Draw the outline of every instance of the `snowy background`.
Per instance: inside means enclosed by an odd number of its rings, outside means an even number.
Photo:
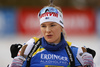
[[[10,64],[12,60],[10,52],[10,45],[14,43],[21,43],[22,44],[28,41],[31,37],[27,37],[17,36],[6,36],[8,37],[4,37],[0,38],[0,67],[5,67],[9,64]],[[68,35],[67,40],[72,42],[77,45],[80,46],[80,47],[86,45],[84,46],[89,47],[95,50],[96,51],[96,55],[94,59],[94,60],[96,67],[100,67],[100,57],[99,59],[100,55],[100,38],[96,35],[92,35],[90,36],[69,36]]]

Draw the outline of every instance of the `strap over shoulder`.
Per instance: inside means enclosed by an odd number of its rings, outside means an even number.
[[[68,44],[65,48],[68,55],[70,61],[70,65],[71,67],[75,67],[75,62],[74,57],[72,51],[70,47],[72,43],[67,41],[67,45]]]
[[[33,54],[39,47],[41,45],[41,40],[42,38],[39,39],[39,38],[38,39],[35,37],[36,40],[35,41],[36,43],[34,45],[32,48],[29,54],[28,54],[28,57],[27,57],[27,64],[26,67],[30,67],[30,61]],[[36,42],[37,41],[37,42]]]

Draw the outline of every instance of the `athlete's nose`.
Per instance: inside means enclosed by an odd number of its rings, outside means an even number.
[[[46,27],[46,32],[50,32],[51,30],[49,26]]]

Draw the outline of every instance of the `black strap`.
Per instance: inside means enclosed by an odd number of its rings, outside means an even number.
[[[41,39],[43,38],[40,38],[34,45],[31,50],[27,57],[27,63],[26,67],[30,67],[30,61],[33,54],[39,47],[41,44]]]
[[[65,48],[67,53],[70,60],[70,63],[71,67],[75,67],[75,62],[73,54],[70,47],[69,46],[68,44]]]

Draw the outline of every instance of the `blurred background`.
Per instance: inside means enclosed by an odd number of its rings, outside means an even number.
[[[10,52],[10,48],[11,44],[19,43],[23,44],[28,41],[31,37],[38,36],[40,34],[40,30],[38,17],[37,15],[40,10],[41,9],[45,6],[49,4],[49,0],[0,0],[0,67],[5,67],[9,64],[10,64],[12,60]],[[84,46],[89,47],[95,50],[96,51],[96,55],[94,59],[95,63],[95,67],[100,67],[100,52],[99,54],[100,46],[100,0],[54,0],[54,4],[57,6],[61,7],[63,11],[64,17],[64,23],[65,27],[64,28],[67,34],[66,40],[70,41],[79,46],[80,47]]]

